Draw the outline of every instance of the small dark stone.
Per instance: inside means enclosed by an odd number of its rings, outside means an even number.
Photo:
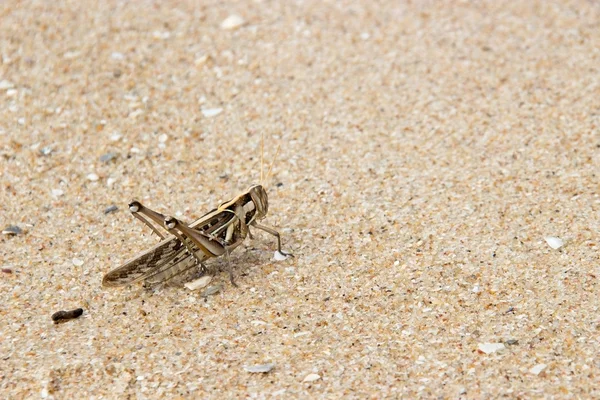
[[[83,313],[83,309],[82,308],[78,308],[73,310],[67,311],[59,311],[53,314],[51,317],[55,324],[63,322],[80,317]]]
[[[119,78],[122,74],[122,71],[119,69],[117,69],[113,71],[113,75],[115,78]]]
[[[508,346],[518,345],[519,343],[519,341],[515,339],[508,339],[510,340],[506,340],[505,343]]]
[[[5,228],[2,232],[3,234],[8,235],[15,235],[22,234],[23,232],[21,228],[15,225],[9,225],[9,226]]]
[[[118,210],[118,207],[114,205],[111,205],[104,210],[104,215],[109,214]]]
[[[282,187],[284,184],[282,182],[278,182],[276,185],[276,187]]]
[[[4,273],[12,274],[13,272],[13,270],[9,268],[3,268],[0,270]]]

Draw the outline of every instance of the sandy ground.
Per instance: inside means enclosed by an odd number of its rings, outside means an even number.
[[[0,2],[0,228],[17,225],[22,234],[0,234],[0,391],[3,398],[380,398],[591,398],[600,396],[599,231],[600,107],[600,4],[594,1],[468,2],[388,1],[91,2],[42,0]],[[265,136],[265,170],[281,148],[266,186],[271,200],[267,222],[281,231],[285,246],[296,258],[275,262],[273,237],[259,232],[232,254],[239,289],[230,285],[223,260],[210,261],[224,290],[206,299],[176,283],[147,290],[140,285],[103,290],[102,275],[158,240],[126,211],[131,198],[190,222],[260,179],[260,134]],[[81,318],[54,326],[52,312],[83,307]],[[251,373],[243,367],[274,363],[270,373]],[[551,248],[546,237],[559,237],[563,247]],[[103,213],[112,204],[118,211]]]

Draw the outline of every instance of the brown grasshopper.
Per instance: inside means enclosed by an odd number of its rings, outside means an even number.
[[[162,239],[158,244],[127,261],[122,265],[108,272],[103,278],[102,285],[106,287],[123,286],[144,280],[148,284],[156,284],[164,282],[198,265],[200,266],[200,273],[205,273],[209,270],[203,262],[213,257],[226,256],[231,283],[236,286],[229,254],[244,241],[247,236],[252,237],[250,226],[266,231],[277,238],[278,252],[286,256],[293,255],[282,251],[280,233],[274,229],[258,223],[265,218],[268,211],[268,196],[262,185],[256,183],[231,200],[222,203],[215,209],[188,225],[170,216],[166,216],[150,209],[137,201],[130,202],[129,209],[133,215],[149,227]],[[166,238],[151,222],[162,227],[174,236]],[[273,165],[268,170],[269,177]]]
[[[291,254],[282,251],[280,233],[274,229],[258,223],[265,217],[268,211],[268,196],[262,185],[256,184],[234,198],[221,204],[215,209],[188,225],[171,216],[165,216],[144,206],[138,201],[130,202],[129,209],[133,215],[151,228],[162,240],[155,246],[139,254],[106,274],[101,284],[106,287],[123,286],[144,280],[150,284],[162,283],[199,264],[202,274],[208,270],[204,263],[207,259],[226,255],[231,283],[236,287],[229,254],[244,241],[247,236],[251,237],[250,226],[266,231],[277,238],[279,252],[287,256]],[[161,233],[150,221],[162,226],[174,236],[166,239]]]

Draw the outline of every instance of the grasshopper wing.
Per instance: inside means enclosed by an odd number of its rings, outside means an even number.
[[[171,237],[160,242],[151,248],[137,255],[120,266],[110,271],[103,277],[102,286],[107,287],[114,287],[123,286],[138,282],[163,270],[171,268],[184,261],[189,255],[184,245],[178,239]]]

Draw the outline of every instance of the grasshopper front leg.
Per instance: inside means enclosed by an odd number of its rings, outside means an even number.
[[[251,224],[251,225],[268,233],[269,233],[277,238],[278,248],[278,252],[286,256],[289,256],[294,257],[293,254],[286,252],[283,251],[281,246],[281,242],[280,233],[276,230],[270,227],[263,225],[262,225],[255,221],[254,220]]]

